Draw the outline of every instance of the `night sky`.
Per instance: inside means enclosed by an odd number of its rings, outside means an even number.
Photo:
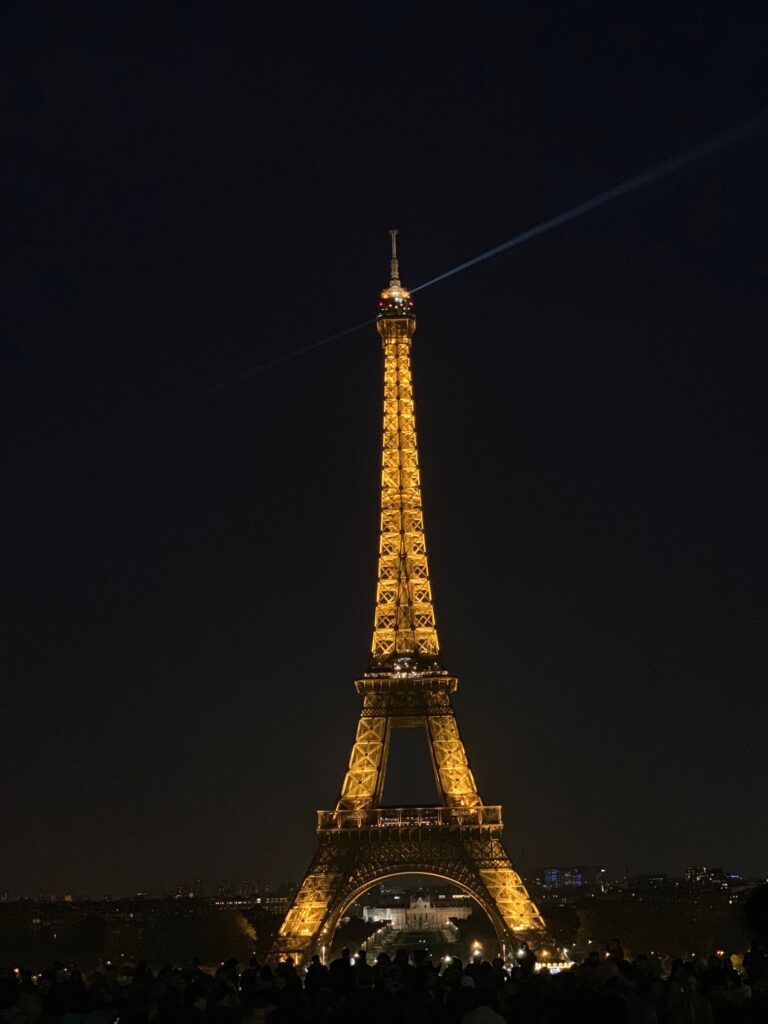
[[[2,276],[2,732],[0,736],[0,889],[101,894],[170,887],[185,879],[300,879],[315,847],[315,809],[334,806],[360,708],[352,681],[366,669],[376,581],[382,353],[373,326],[211,394],[214,385],[371,317],[388,275],[388,228],[400,228],[403,283],[411,287],[766,107],[764,4],[564,2],[83,3],[3,5],[7,260]],[[504,804],[506,843],[515,864],[606,863],[615,873],[714,863],[740,873],[768,872],[766,793],[766,382],[768,338],[766,132],[417,295],[414,372],[431,574],[445,665],[461,679],[455,708],[484,800]],[[433,800],[426,750],[404,740],[390,774],[387,802]]]

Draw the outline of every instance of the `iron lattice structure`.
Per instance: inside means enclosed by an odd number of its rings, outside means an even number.
[[[458,683],[441,666],[426,549],[412,383],[410,351],[416,324],[411,298],[400,282],[393,231],[390,287],[382,292],[377,323],[384,353],[384,402],[379,559],[370,669],[355,684],[363,705],[345,777],[335,809],[318,811],[319,847],[272,948],[274,957],[290,955],[299,961],[330,948],[337,923],[349,905],[376,881],[398,874],[430,874],[457,884],[476,900],[493,923],[501,948],[512,948],[523,939],[536,944],[546,937],[544,922],[503,847],[501,808],[481,802],[450,701]],[[425,730],[439,801],[431,807],[386,807],[381,804],[392,729],[405,727]]]
[[[384,317],[377,321],[384,351],[384,395],[380,533],[377,589],[371,659],[377,664],[384,663],[396,655],[417,655],[434,661],[440,653],[430,584],[423,515],[414,408],[410,350],[415,321],[411,316]]]

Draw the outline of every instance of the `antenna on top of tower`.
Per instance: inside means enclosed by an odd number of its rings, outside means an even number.
[[[389,233],[391,237],[391,277],[390,286],[400,286],[399,271],[399,266],[397,254],[397,241],[398,229],[390,229]]]

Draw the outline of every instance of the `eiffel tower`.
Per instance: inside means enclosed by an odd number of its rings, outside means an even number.
[[[348,766],[335,809],[318,811],[318,849],[271,950],[274,958],[290,955],[298,962],[330,949],[336,925],[348,907],[375,883],[397,874],[427,874],[460,886],[484,910],[494,926],[501,953],[514,951],[524,939],[538,945],[546,936],[544,923],[503,847],[501,806],[483,804],[462,742],[451,701],[458,681],[442,667],[430,582],[424,528],[410,358],[412,338],[416,325],[411,297],[400,281],[396,242],[397,231],[392,231],[391,280],[381,297],[376,324],[384,354],[384,398],[380,530],[375,614],[369,670],[354,683],[363,703]],[[392,729],[398,728],[420,728],[426,732],[439,802],[429,807],[394,807],[381,804]]]

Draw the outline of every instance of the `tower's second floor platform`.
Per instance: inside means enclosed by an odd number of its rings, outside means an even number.
[[[458,682],[456,678],[445,673],[433,671],[401,673],[389,671],[368,673],[354,682],[358,693],[364,698],[363,715],[391,715],[395,716],[452,714],[450,695],[456,691]]]

